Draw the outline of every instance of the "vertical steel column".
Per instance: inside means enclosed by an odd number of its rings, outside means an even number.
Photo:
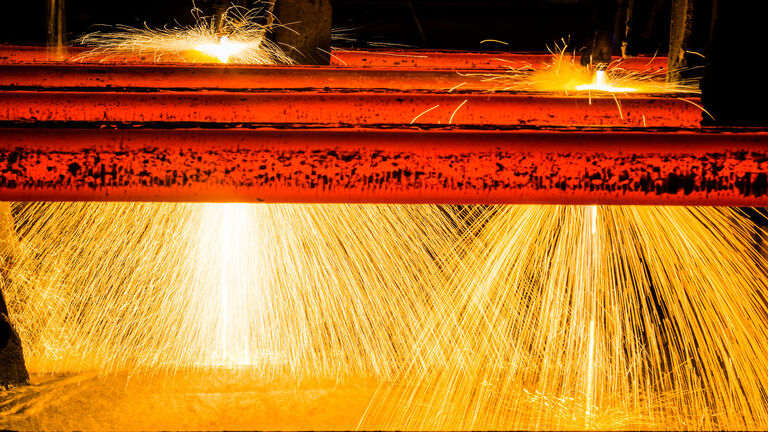
[[[330,64],[332,12],[331,0],[278,0],[275,7],[275,13],[279,22],[279,26],[276,30],[276,41],[285,52],[299,64],[308,64],[325,65]]]
[[[49,49],[49,55],[52,60],[62,60],[66,58],[66,48],[64,39],[65,25],[64,0],[46,0],[47,4],[47,45]]]
[[[593,23],[594,32],[593,39],[589,41],[589,44],[583,52],[581,59],[581,64],[585,66],[591,66],[606,65],[610,63],[613,50],[614,29],[616,25],[616,15],[619,4],[624,0],[596,0],[593,7]]]
[[[693,23],[694,0],[672,0],[671,9],[670,34],[668,57],[667,82],[675,82],[679,80],[680,74],[680,69],[686,67],[685,54],[687,49]]]

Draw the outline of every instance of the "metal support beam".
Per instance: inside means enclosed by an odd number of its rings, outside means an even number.
[[[446,92],[453,89],[464,91],[499,91],[510,85],[506,82],[502,71],[475,71],[470,74],[462,74],[452,70],[405,68],[336,68],[223,66],[153,65],[82,65],[68,64],[0,65],[0,88],[6,87],[35,89],[58,88],[91,88],[175,90],[234,89],[244,90],[295,89],[392,89],[400,91],[423,90]]]
[[[228,130],[56,129],[0,129],[0,200],[194,201],[213,202],[436,203],[473,204],[495,203],[754,206],[768,206],[768,133],[513,131],[317,130],[232,129]]]
[[[65,0],[46,0],[47,14],[47,36],[48,58],[51,60],[63,60],[67,55],[67,49],[64,38],[65,32]]]
[[[299,64],[312,65],[330,64],[331,40],[332,9],[330,0],[277,0],[275,11],[279,26],[276,30],[276,39],[281,48]]]
[[[693,24],[694,0],[672,0],[671,5],[670,38],[668,55],[667,78],[667,82],[678,82],[681,69],[686,68],[686,62],[685,55],[688,48],[688,43],[691,33]]]

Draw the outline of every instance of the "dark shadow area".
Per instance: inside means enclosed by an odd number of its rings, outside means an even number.
[[[333,0],[333,25],[336,37],[333,45],[352,47],[398,46],[438,49],[522,51],[544,51],[555,42],[569,37],[575,46],[582,46],[593,37],[595,22],[601,14],[601,0],[485,0],[471,1],[449,0]],[[128,2],[109,2],[97,0],[65,0],[66,39],[73,40],[83,34],[100,29],[101,25],[111,26],[117,25],[158,27],[191,24],[194,19],[191,12],[193,5],[192,0],[135,0]],[[0,43],[27,44],[45,44],[47,0],[13,1],[7,7],[7,19],[0,29]],[[645,23],[632,37],[637,41],[637,52],[666,51],[668,26],[669,0],[654,0],[646,6],[636,6],[643,10],[638,17]],[[214,13],[209,1],[199,0],[195,3],[207,13]]]

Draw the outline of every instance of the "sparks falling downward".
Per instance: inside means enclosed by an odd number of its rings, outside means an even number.
[[[248,329],[245,325],[250,320],[244,315],[245,310],[239,310],[247,300],[259,305],[259,291],[263,282],[259,280],[242,280],[243,269],[266,265],[251,252],[260,253],[259,248],[248,244],[250,237],[248,229],[250,222],[249,206],[245,204],[229,204],[215,205],[209,204],[205,206],[201,228],[213,234],[211,240],[219,245],[213,257],[216,261],[213,268],[218,267],[219,282],[216,286],[219,293],[219,317],[218,321],[219,335],[219,360],[222,365],[247,365],[250,359]],[[263,312],[259,307],[251,310],[256,313]],[[200,254],[210,254],[210,251],[201,250]],[[205,247],[207,242],[201,242],[201,246]],[[249,291],[253,294],[248,296]]]
[[[595,345],[595,326],[596,312],[598,307],[597,300],[597,294],[599,289],[596,285],[599,281],[599,273],[597,269],[599,257],[599,239],[597,235],[597,229],[598,209],[595,204],[590,207],[591,218],[589,218],[591,227],[591,232],[590,241],[587,242],[588,247],[586,251],[588,262],[586,268],[587,272],[584,276],[586,281],[589,292],[586,297],[590,300],[587,306],[589,313],[588,352],[587,373],[587,380],[585,422],[586,427],[591,427],[592,406],[595,399],[594,393]]]
[[[39,203],[24,206],[17,218],[22,240],[11,276],[13,283],[3,289],[26,346],[30,369],[37,372],[148,370],[250,366],[257,373],[275,377],[290,371],[295,376],[393,375],[406,360],[436,306],[447,269],[439,263],[456,255],[456,240],[450,215],[434,206],[418,206],[69,203]]]
[[[5,293],[35,371],[129,370],[240,367],[271,377],[369,376],[383,383],[360,426],[405,429],[734,429],[757,428],[768,423],[768,370],[762,355],[768,351],[768,307],[762,293],[768,288],[767,259],[752,247],[757,228],[735,210],[713,208],[561,206],[509,206],[471,209],[465,219],[475,221],[460,239],[456,209],[427,206],[331,206],[140,204],[62,204],[27,205],[20,211],[21,242]]]
[[[764,397],[768,384],[768,367],[761,359],[768,348],[768,308],[762,293],[768,288],[767,261],[752,247],[756,226],[734,210],[711,208],[643,207],[504,206],[476,219],[477,239],[453,282],[448,304],[430,339],[420,345],[432,353],[439,345],[445,368],[408,369],[374,402],[364,425],[426,430],[507,429],[739,429],[760,427],[768,422],[768,406]]]

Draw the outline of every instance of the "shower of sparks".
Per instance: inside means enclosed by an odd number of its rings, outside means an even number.
[[[475,242],[459,270],[434,329],[419,345],[423,353],[444,358],[444,367],[408,369],[373,401],[361,426],[421,430],[461,430],[706,429],[764,429],[768,423],[768,366],[763,358],[768,351],[767,260],[754,246],[755,226],[736,210],[715,208],[506,206],[493,210],[488,218],[479,216],[466,242]]]
[[[19,240],[5,253],[14,262],[3,285],[11,314],[24,342],[31,369],[38,372],[96,371],[101,372],[236,368],[269,377],[371,377],[382,384],[361,421],[361,427],[408,429],[763,429],[768,423],[768,368],[763,358],[768,349],[767,261],[753,240],[764,233],[738,211],[718,208],[559,206],[442,207],[430,206],[65,203],[17,205]]]
[[[479,78],[485,81],[496,83],[495,91],[530,91],[554,93],[564,93],[593,90],[609,93],[624,93],[628,92],[647,93],[699,93],[698,80],[691,79],[671,83],[666,81],[666,70],[629,71],[621,67],[621,61],[614,61],[603,69],[596,71],[580,64],[578,55],[575,51],[570,53],[568,43],[565,39],[548,50],[552,53],[552,61],[543,67],[534,69],[533,67],[508,68],[505,72],[495,73],[470,73],[465,75]]]
[[[14,254],[14,266],[3,290],[24,343],[30,369],[37,372],[120,371],[174,370],[180,368],[247,368],[265,376],[288,374],[296,377],[361,375],[390,376],[404,363],[431,312],[445,277],[438,258],[455,256],[454,222],[444,210],[433,206],[204,204],[39,203],[23,205],[16,220],[21,242]]]
[[[103,59],[124,59],[141,58],[149,56],[156,62],[232,63],[239,64],[292,64],[293,62],[278,45],[266,36],[278,26],[267,6],[247,9],[233,5],[223,14],[221,28],[218,28],[214,18],[202,16],[199,8],[192,9],[196,22],[193,26],[166,27],[159,29],[119,26],[110,31],[95,32],[82,37],[79,42],[92,49],[81,55],[75,60]]]

